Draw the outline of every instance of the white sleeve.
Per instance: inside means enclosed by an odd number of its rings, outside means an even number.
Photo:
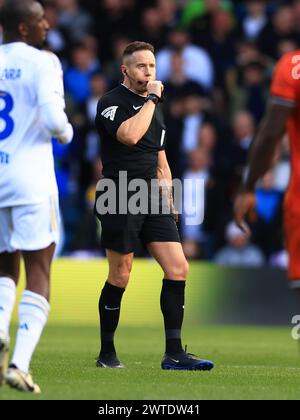
[[[70,143],[73,137],[73,129],[64,111],[65,107],[63,77],[63,73],[60,61],[55,54],[46,51],[42,51],[40,57],[40,63],[37,74],[37,100],[40,111],[40,117],[43,124],[52,136],[57,138],[60,141],[65,144]]]
[[[37,67],[35,84],[36,82],[37,102],[38,106],[41,106],[49,102],[54,102],[63,109],[65,108],[64,90],[63,79],[63,72],[61,64],[59,60],[56,55],[50,52],[46,51],[41,51],[39,57],[39,62]]]
[[[40,118],[42,123],[52,136],[58,139],[61,143],[67,144],[71,142],[73,137],[73,129],[71,125],[68,121],[67,115],[65,114],[64,110],[59,107],[54,103],[48,102],[40,107]]]

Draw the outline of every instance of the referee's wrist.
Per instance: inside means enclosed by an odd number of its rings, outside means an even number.
[[[161,102],[162,102],[162,98],[157,95],[158,94],[153,93],[149,93],[145,100],[145,102],[151,101],[156,105]]]

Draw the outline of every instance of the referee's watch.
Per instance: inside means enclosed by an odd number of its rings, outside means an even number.
[[[155,93],[151,93],[145,98],[145,102],[148,102],[150,100],[156,105],[160,102],[162,102],[162,98],[155,94]]]

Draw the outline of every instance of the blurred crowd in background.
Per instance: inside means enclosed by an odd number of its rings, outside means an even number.
[[[67,110],[75,130],[74,142],[66,147],[53,143],[63,225],[63,240],[59,252],[64,255],[97,255],[103,253],[100,246],[101,229],[93,214],[95,185],[101,176],[100,138],[95,130],[94,123],[97,103],[100,97],[121,82],[120,59],[125,46],[133,40],[149,41],[156,48],[157,68],[157,79],[163,81],[165,88],[165,114],[167,126],[167,155],[174,179],[203,179],[205,186],[205,220],[201,226],[186,226],[184,214],[179,222],[186,256],[192,259],[209,260],[221,264],[260,266],[266,264],[285,267],[287,262],[282,233],[282,206],[283,196],[288,184],[290,171],[288,138],[284,138],[274,157],[274,168],[261,181],[257,188],[257,219],[253,222],[251,238],[247,238],[232,222],[233,201],[246,167],[248,151],[267,104],[270,82],[275,63],[285,53],[297,50],[300,45],[300,1],[256,0],[235,1],[224,0],[44,0],[43,4],[51,27],[48,38],[48,48],[58,55],[63,65]],[[184,191],[184,200],[193,202],[193,191]],[[145,252],[142,248],[137,254],[143,256]]]

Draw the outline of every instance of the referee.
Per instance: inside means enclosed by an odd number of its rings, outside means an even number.
[[[166,341],[166,351],[161,364],[162,369],[198,370],[210,370],[214,366],[212,362],[201,360],[183,350],[181,340],[181,330],[184,313],[184,297],[185,283],[188,272],[188,264],[184,255],[174,215],[165,213],[151,214],[150,208],[147,214],[116,211],[106,213],[99,211],[98,201],[104,193],[98,187],[95,210],[102,226],[102,243],[106,251],[109,264],[109,274],[99,300],[99,309],[101,333],[101,349],[97,363],[97,367],[124,368],[117,356],[114,344],[114,335],[119,321],[121,301],[129,280],[135,249],[140,240],[164,270],[164,276],[160,300],[164,320]],[[104,180],[112,180],[116,188],[116,197],[122,196],[120,173],[129,181],[134,179],[145,180],[150,186],[151,180],[157,180],[164,194],[168,194],[171,202],[172,178],[165,152],[165,128],[161,104],[163,87],[162,83],[156,80],[156,65],[153,46],[147,43],[137,41],[130,44],[125,48],[121,69],[124,76],[123,83],[103,96],[98,103],[96,122],[96,126],[101,138],[103,173]],[[153,195],[149,193],[149,204]]]

